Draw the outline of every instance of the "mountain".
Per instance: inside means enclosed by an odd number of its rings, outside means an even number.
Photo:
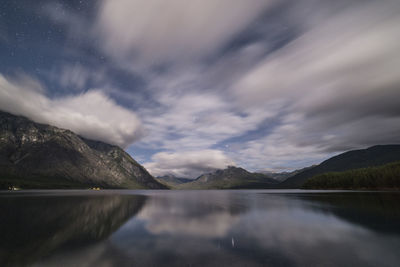
[[[268,171],[260,171],[260,173],[264,174],[280,182],[282,182],[292,176],[291,172],[280,172],[280,173]]]
[[[312,177],[305,182],[302,187],[306,189],[370,189],[374,190],[379,189],[400,189],[400,161],[392,163],[389,163],[381,166],[355,169],[342,172],[335,172],[320,174]]]
[[[382,165],[400,160],[400,145],[378,145],[365,149],[349,151],[331,158],[314,167],[304,171],[288,179],[279,185],[280,188],[299,188],[310,178],[319,174],[331,172],[340,172],[355,169],[371,167]]]
[[[193,180],[194,179],[175,177],[177,176],[171,175],[166,175],[162,176],[156,177],[156,180],[165,185],[172,188],[178,185],[185,183],[192,182]]]
[[[202,175],[195,179],[194,181],[182,184],[177,187],[179,189],[242,189],[269,188],[274,185],[276,185],[278,182],[264,174],[258,173],[251,173],[242,168],[230,166],[226,169],[222,170],[217,170],[214,172]]]
[[[315,166],[310,166],[312,167],[307,167],[289,172],[281,172],[279,173],[267,171],[262,171],[259,173],[262,173],[280,182],[282,182],[295,175],[313,167]]]
[[[119,147],[81,137],[71,131],[48,125],[36,123],[24,117],[12,115],[8,113],[0,111],[0,188],[4,189],[13,186],[25,188],[85,188],[94,186],[105,188],[150,188],[154,189],[165,188],[165,186],[156,181],[147,171]]]

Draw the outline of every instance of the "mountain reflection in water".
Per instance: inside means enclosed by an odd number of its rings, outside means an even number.
[[[285,190],[195,191],[117,191],[84,193],[65,195],[59,191],[52,194],[0,194],[1,221],[0,266],[30,265],[43,266],[240,266],[399,266],[400,231],[397,227],[400,223],[400,193],[318,192]]]
[[[50,195],[29,195],[18,194],[10,196],[4,195],[0,196],[0,266],[28,265],[59,250],[69,249],[69,247],[80,247],[89,245],[105,239],[139,211],[145,202],[145,196],[86,194],[88,195],[62,194],[58,196]]]

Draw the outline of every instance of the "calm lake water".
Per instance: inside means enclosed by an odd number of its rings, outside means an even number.
[[[117,191],[25,191],[0,193],[0,266],[194,266],[400,266],[400,194],[385,192],[378,193],[358,192],[281,190],[196,191]]]

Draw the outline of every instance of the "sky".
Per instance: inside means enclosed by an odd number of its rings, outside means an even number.
[[[117,145],[123,148],[155,176],[170,175],[193,178],[205,172],[233,165],[243,167],[251,171],[287,171],[315,164],[333,155],[349,150],[384,144],[400,143],[400,0],[232,0],[101,0],[95,1],[61,0],[0,0],[0,110],[27,117],[35,121],[69,129],[85,137]]]

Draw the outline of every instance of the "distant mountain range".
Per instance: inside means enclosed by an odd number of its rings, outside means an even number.
[[[174,187],[181,184],[191,182],[193,181],[193,179],[176,177],[177,176],[171,175],[163,175],[165,176],[160,176],[155,178],[161,183],[164,184],[169,187]]]
[[[273,179],[268,176],[264,174],[258,173],[253,173],[249,172],[242,168],[241,168],[231,166],[223,170],[217,170],[214,172],[202,175],[197,178],[191,182],[183,183],[175,187],[178,189],[247,189],[264,188],[268,188],[279,183],[277,180]]]
[[[24,117],[14,115],[0,111],[0,188],[16,187],[29,188],[86,188],[91,187],[114,188],[137,188],[160,189],[166,187],[154,179],[146,170],[119,147],[81,137],[71,131],[43,124],[36,123]]]
[[[349,175],[349,170],[374,167],[394,162],[400,161],[400,145],[379,145],[365,149],[349,151],[326,160],[320,164],[292,172],[282,173],[252,173],[242,168],[231,166],[223,170],[217,170],[211,173],[204,174],[195,179],[181,178],[170,175],[154,178],[146,170],[119,147],[101,142],[87,139],[67,130],[48,125],[36,123],[24,117],[14,115],[0,111],[0,189],[6,189],[11,187],[32,188],[86,188],[90,187],[115,188],[162,189],[168,188],[177,189],[229,189],[276,188],[301,188],[307,180],[315,176],[319,176],[318,183],[313,182],[313,189],[327,177],[332,181]],[[389,167],[374,169],[373,173],[377,178],[380,171],[391,174],[384,177],[394,175],[390,164]],[[339,175],[322,176],[320,175],[334,172],[345,172]],[[365,173],[365,169],[353,173]]]
[[[332,175],[327,176],[320,175],[333,172],[343,172],[334,176],[343,179],[349,179],[345,176],[354,173],[359,173],[363,171],[359,168],[368,168],[380,166],[398,161],[400,161],[400,145],[379,145],[365,149],[349,151],[333,157],[317,165],[286,173],[251,173],[241,168],[234,167],[230,167],[224,170],[218,170],[212,173],[202,175],[193,181],[178,184],[171,186],[172,188],[183,189],[243,189],[250,188],[281,189],[300,188],[312,177],[317,176],[319,183],[314,183],[313,189],[318,187],[325,177],[331,179]],[[397,164],[371,169],[371,175],[373,174],[376,179],[380,179],[378,174],[381,170],[384,177],[384,172],[388,173],[390,168],[390,175],[385,176],[391,177],[398,172]],[[382,178],[386,179],[384,184],[389,185],[386,180],[391,178]],[[355,172],[345,172],[350,170],[355,170]],[[377,189],[379,182],[375,182]]]
[[[306,170],[312,168],[316,166],[309,166],[311,167],[307,167],[289,172],[279,172],[262,171],[259,173],[262,173],[280,182],[282,182],[293,176]]]

